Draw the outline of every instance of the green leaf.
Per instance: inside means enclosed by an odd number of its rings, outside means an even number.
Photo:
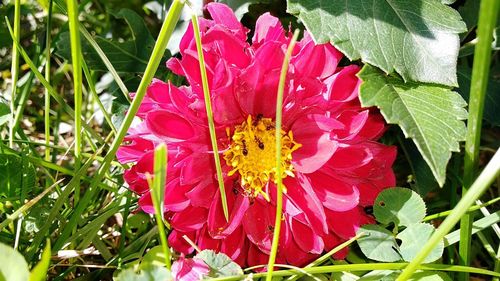
[[[374,270],[364,275],[357,281],[395,281],[400,272],[399,271],[385,270]]]
[[[366,64],[358,75],[363,81],[360,90],[360,99],[363,107],[377,106],[388,123],[399,125],[406,137],[412,138],[440,186],[444,184],[446,177],[446,166],[451,156],[451,151],[459,151],[460,147],[458,142],[465,139],[466,129],[463,120],[467,118],[467,111],[463,108],[467,104],[460,95],[446,88],[435,85],[412,83],[405,83],[399,78],[384,75],[380,70]]]
[[[50,264],[51,258],[51,252],[50,239],[47,239],[47,242],[40,261],[32,270],[30,274],[29,281],[45,281],[47,277],[47,272]]]
[[[351,0],[347,1],[335,0],[288,0],[288,12],[296,15],[302,21],[317,43],[331,42],[351,60],[362,59],[365,63],[369,63],[382,69],[388,74],[395,70],[406,80],[443,84],[453,86],[457,85],[456,74],[456,64],[459,47],[459,38],[457,34],[466,31],[466,27],[457,11],[435,0]]]
[[[409,225],[421,222],[426,213],[426,207],[422,198],[415,192],[409,189],[396,187],[383,190],[377,197],[373,209],[376,220],[386,225],[392,223],[398,226],[409,226]]]
[[[143,20],[138,14],[131,10],[127,9],[123,9],[113,15],[117,18],[124,19],[130,28],[131,36],[129,40],[123,42],[118,40],[111,40],[96,36],[95,40],[104,52],[112,64],[115,68],[117,72],[144,72],[155,42]],[[89,68],[93,70],[102,71],[108,71],[108,69],[102,61],[98,54],[88,41],[82,39],[82,54]],[[57,49],[56,54],[71,62],[70,40],[68,31],[60,34],[56,44]]]
[[[384,262],[392,262],[401,260],[401,257],[398,251],[398,246],[394,236],[391,232],[384,228],[378,225],[364,225],[358,229],[357,234],[362,233],[367,234],[357,240],[359,246],[364,255],[368,258],[374,260]]]
[[[0,126],[4,125],[5,124],[11,119],[11,115],[9,106],[6,104],[2,102],[0,102]]]
[[[210,271],[208,275],[209,277],[214,278],[228,276],[243,275],[243,272],[240,266],[233,261],[226,255],[222,253],[216,253],[212,250],[203,250],[194,257],[201,259],[210,267]]]
[[[142,259],[141,264],[151,264],[160,266],[164,266],[165,264],[165,255],[163,251],[163,249],[161,245],[159,245],[152,248],[144,255]]]
[[[498,111],[500,107],[500,66],[497,65],[491,69],[488,82],[486,95],[485,99],[483,119],[487,120],[491,124],[496,126],[500,126],[500,115]],[[458,76],[459,87],[457,90],[462,96],[464,99],[468,100],[470,90],[472,69],[468,66],[464,65],[460,65],[457,70]]]
[[[0,243],[0,281],[24,281],[28,280],[29,276],[28,265],[23,256],[12,248],[4,244]]]
[[[474,234],[483,230],[499,222],[500,222],[500,210],[493,213],[476,221],[472,224],[472,230],[471,235],[475,235]],[[444,239],[445,244],[445,248],[456,243],[460,241],[460,229],[458,229],[446,235]]]
[[[24,157],[10,154],[0,154],[0,196],[11,197],[15,197],[19,196],[22,198],[26,199],[27,194],[34,188],[36,182],[34,166]]]
[[[399,251],[405,261],[411,262],[416,256],[419,252],[422,247],[422,242],[427,241],[434,232],[435,228],[431,224],[423,223],[418,223],[410,225],[396,236],[396,240],[397,239],[401,240],[401,244],[399,248]],[[424,260],[423,263],[429,263],[435,261],[441,257],[443,253],[444,245],[442,240],[429,254]]]
[[[137,271],[133,268],[126,269],[121,271],[114,279],[116,281],[159,281],[157,280],[165,281],[169,281],[173,280],[172,276],[169,270],[163,266],[160,266],[152,264],[141,264],[141,268]]]

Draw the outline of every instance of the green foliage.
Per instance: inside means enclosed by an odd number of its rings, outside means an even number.
[[[118,73],[119,72],[144,72],[155,42],[143,20],[138,14],[131,10],[127,9],[123,9],[113,15],[118,19],[122,19],[128,24],[131,34],[129,40],[122,42],[119,40],[107,39],[97,36],[95,40],[104,52]],[[88,41],[82,39],[82,54],[85,59],[87,64],[90,69],[100,71],[108,71],[107,67],[103,63],[96,50],[92,47]],[[69,33],[65,32],[60,34],[59,38],[56,42],[57,49],[56,54],[71,62],[71,53],[69,41]]]
[[[29,276],[28,264],[26,262],[24,258],[20,253],[8,246],[4,244],[0,243],[0,281],[24,281],[28,280]]]
[[[367,235],[358,239],[358,244],[361,250],[366,257],[370,259],[385,262],[392,262],[401,260],[401,256],[399,253],[397,243],[393,234],[389,231],[382,227],[378,225],[365,225],[359,228],[358,233],[363,233]]]
[[[44,250],[42,253],[41,259],[39,263],[33,268],[30,274],[29,281],[45,281],[47,276],[47,272],[51,261],[51,252],[50,239],[48,239]]]
[[[391,232],[379,225],[364,225],[358,230],[358,234],[363,233],[368,234],[358,239],[358,243],[362,252],[369,258],[374,260],[386,262],[392,262],[402,260],[410,262],[418,254],[423,241],[427,241],[436,229],[430,224],[420,222],[425,216],[426,210],[424,201],[417,193],[409,189],[401,188],[391,188],[383,191],[377,196],[374,206],[374,214],[377,221],[386,225],[393,224],[395,229]],[[441,241],[426,258],[424,262],[429,263],[439,259],[442,255],[444,247],[443,241]],[[401,227],[406,227],[401,231],[399,231]],[[397,241],[401,241],[399,245]]]
[[[500,107],[500,67],[498,65],[491,69],[488,82],[485,100],[483,118],[491,124],[496,126],[500,126],[500,115],[498,111]],[[459,87],[457,90],[462,96],[465,100],[469,100],[469,93],[471,84],[471,80],[472,70],[469,66],[464,65],[460,65],[457,70],[458,76]]]
[[[459,142],[465,139],[466,127],[462,120],[467,118],[467,112],[463,107],[467,104],[457,93],[441,86],[412,83],[405,83],[399,78],[384,75],[381,71],[366,64],[358,75],[363,81],[360,90],[360,99],[364,107],[377,106],[388,123],[399,125],[407,138],[412,138],[423,157],[426,161],[440,186],[444,184],[446,177],[446,166],[451,156],[451,151],[459,151]]]
[[[243,272],[240,266],[233,261],[226,255],[222,253],[216,253],[211,250],[203,250],[194,257],[201,259],[208,265],[210,269],[208,276],[212,278],[222,277],[227,276],[234,276],[243,275]]]
[[[317,43],[331,42],[351,60],[362,59],[364,63],[369,63],[382,69],[387,73],[395,71],[401,75],[405,81],[416,81],[456,86],[456,61],[458,53],[459,40],[458,33],[465,32],[466,27],[457,11],[435,0],[413,0],[395,1],[391,0],[377,1],[349,0],[351,1],[329,0],[310,1],[306,0],[288,0],[288,12],[299,16]]]
[[[17,197],[25,199],[28,193],[35,187],[36,179],[35,168],[26,158],[11,154],[0,154],[0,178],[0,197],[9,197],[13,198]]]
[[[420,221],[425,217],[426,207],[422,198],[416,193],[410,189],[396,188],[384,189],[379,195],[378,195],[373,207],[375,216],[377,221],[387,225],[391,223],[395,224],[397,226],[408,226]]]
[[[10,109],[8,105],[0,101],[0,127],[10,121],[11,115]]]

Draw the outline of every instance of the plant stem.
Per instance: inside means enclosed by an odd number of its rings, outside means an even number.
[[[275,272],[274,277],[288,276],[302,273],[316,274],[337,272],[348,271],[346,272],[381,270],[400,270],[409,264],[407,263],[366,263],[362,264],[349,264],[322,266],[305,268],[298,270],[280,270]],[[418,270],[423,270],[461,272],[469,272],[493,276],[500,276],[500,273],[495,272],[479,268],[442,264],[428,264],[418,266]],[[216,281],[230,281],[245,280],[243,279],[249,275],[240,275],[236,276],[232,276],[215,278],[209,280]],[[253,280],[266,276],[267,273],[256,273],[251,275],[254,279]]]
[[[277,180],[276,189],[277,194],[276,201],[276,213],[272,244],[268,262],[266,281],[271,281],[273,277],[273,272],[279,243],[281,226],[282,216],[283,199],[282,172],[281,158],[282,150],[282,108],[284,91],[290,58],[299,34],[299,30],[295,30],[294,34],[285,54],[281,70],[277,96],[276,107],[275,133],[276,159],[276,175]]]
[[[476,180],[471,186],[469,190],[462,198],[450,214],[433,234],[414,259],[407,266],[397,280],[399,281],[408,280],[422,262],[433,249],[454,226],[467,211],[467,210],[475,201],[490,185],[500,174],[500,150],[497,151],[491,160]]]
[[[74,120],[75,126],[74,130],[75,144],[74,154],[75,156],[75,169],[78,170],[80,166],[81,162],[82,134],[82,124],[81,120],[82,112],[82,77],[81,54],[81,46],[80,35],[78,27],[79,26],[78,15],[78,6],[77,0],[67,0],[69,25],[71,53],[73,69],[74,99],[74,106],[75,116]],[[78,184],[75,189],[74,200],[74,205],[78,203],[80,196],[80,188]]]
[[[51,161],[50,137],[50,106],[51,100],[50,95],[47,88],[45,89],[44,98],[44,122],[45,144],[45,161]],[[49,0],[49,5],[47,18],[46,33],[46,51],[45,55],[46,59],[45,70],[45,78],[50,85],[51,78],[50,76],[51,58],[51,30],[52,14],[53,0]],[[47,180],[47,187],[49,183]]]
[[[464,171],[462,194],[465,195],[470,186],[474,180],[478,163],[479,149],[483,112],[490,65],[492,36],[497,20],[498,14],[500,7],[500,1],[496,0],[482,0],[480,6],[477,34],[478,43],[475,48],[474,60],[472,73],[469,104],[469,108],[468,129],[465,146]],[[471,214],[466,214],[462,219],[460,224],[461,236],[459,247],[460,265],[470,265],[470,247],[471,245],[470,236],[473,218]],[[459,274],[459,279],[464,281],[469,280],[469,273]]]
[[[11,71],[12,79],[11,97],[10,104],[11,116],[9,130],[9,147],[13,149],[14,143],[14,138],[15,134],[14,125],[14,119],[16,92],[19,73],[19,52],[16,46],[16,42],[13,42]],[[20,11],[21,9],[20,4],[20,0],[15,0],[14,23],[14,34],[18,44],[19,43],[20,37]]]
[[[227,199],[224,186],[224,181],[220,161],[220,157],[217,144],[217,139],[215,130],[215,126],[213,118],[213,112],[211,102],[210,92],[208,82],[203,52],[201,38],[197,16],[193,13],[192,17],[192,21],[194,33],[197,49],[199,64],[201,75],[203,87],[204,98],[206,109],[209,128],[211,141],[214,157],[219,188],[222,204],[224,214],[226,221],[229,221],[229,217],[227,203]]]

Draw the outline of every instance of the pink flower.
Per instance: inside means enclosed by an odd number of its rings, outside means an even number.
[[[207,276],[210,271],[209,267],[202,259],[196,258],[189,258],[187,259],[182,255],[179,259],[172,264],[171,273],[172,271],[173,280],[178,281],[197,281],[202,279]]]
[[[151,83],[138,115],[144,121],[130,130],[125,143],[118,152],[118,158],[123,163],[133,162],[134,166],[125,172],[125,179],[132,189],[141,195],[139,205],[145,212],[153,212],[145,174],[152,172],[154,147],[163,142],[168,145],[168,169],[164,210],[173,229],[169,237],[169,244],[178,251],[187,255],[195,250],[181,238],[185,234],[202,249],[211,249],[225,253],[242,266],[265,264],[271,247],[275,216],[276,178],[282,176],[285,188],[282,227],[277,262],[301,266],[353,236],[360,225],[375,222],[367,211],[380,191],[395,184],[395,178],[391,167],[396,156],[396,148],[377,143],[385,128],[385,123],[377,110],[361,108],[358,98],[360,80],[356,77],[359,67],[354,65],[339,67],[342,54],[330,44],[316,45],[307,32],[293,51],[286,82],[283,109],[282,175],[275,173],[275,133],[274,124],[277,90],[282,62],[291,34],[284,29],[278,19],[266,13],[258,19],[251,43],[247,42],[247,29],[241,25],[228,7],[221,4],[212,3],[207,6],[213,20],[200,19],[204,55],[206,62],[229,211],[229,222],[225,221],[217,182],[204,102],[198,60],[192,26],[187,30],[180,44],[181,59],[173,58],[166,63],[173,72],[186,78],[190,86],[176,86],[156,80]],[[336,258],[344,258],[346,251],[337,254]]]

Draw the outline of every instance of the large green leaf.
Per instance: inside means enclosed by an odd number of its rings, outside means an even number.
[[[377,197],[373,209],[377,221],[386,224],[393,223],[398,226],[409,226],[409,225],[421,222],[426,213],[426,207],[422,198],[415,192],[409,189],[396,187],[383,190]]]
[[[0,244],[0,281],[27,281],[29,277],[28,265],[24,258],[21,254],[10,247],[4,244]]]
[[[243,272],[240,266],[233,261],[226,255],[222,253],[216,253],[211,250],[203,250],[195,256],[195,257],[203,260],[210,268],[209,277],[214,278],[228,276],[232,276],[243,275]]]
[[[124,19],[130,29],[131,36],[130,40],[124,41],[107,39],[100,37],[96,37],[95,40],[104,52],[113,65],[117,72],[143,72],[147,64],[155,42],[142,18],[138,14],[131,10],[127,9],[123,9],[113,15],[117,18]],[[95,49],[84,39],[81,40],[82,48],[82,54],[89,68],[93,70],[108,71]],[[56,43],[57,50],[56,54],[71,62],[71,55],[69,33],[64,31],[60,36]]]
[[[388,73],[396,71],[406,80],[443,84],[453,86],[457,86],[456,71],[456,63],[459,47],[459,40],[458,33],[466,31],[466,27],[458,12],[436,0],[314,0],[288,0],[288,12],[297,15],[304,24],[316,42],[321,43],[331,42],[351,60],[361,59],[365,62],[376,66]]]
[[[410,262],[415,258],[420,251],[422,247],[422,242],[428,240],[435,231],[435,228],[431,224],[423,223],[417,223],[409,226],[395,237],[400,240],[401,240],[401,244],[399,248],[399,251],[405,261]],[[423,263],[427,263],[434,262],[442,256],[444,248],[444,244],[442,240],[429,254],[424,260]]]
[[[160,280],[165,281],[169,281],[173,280],[171,273],[168,269],[163,266],[152,264],[143,264],[140,269],[136,271],[136,269],[132,268],[125,269],[119,272],[116,277],[113,278],[113,280],[118,281],[156,281]]]
[[[467,118],[467,113],[464,107],[466,103],[460,95],[446,88],[435,85],[427,85],[409,82],[405,83],[399,78],[387,76],[377,69],[366,64],[358,75],[363,81],[360,90],[360,100],[364,107],[377,106],[388,123],[398,124],[407,138],[412,138],[440,186],[444,184],[446,176],[446,166],[451,156],[451,151],[459,151],[459,142],[465,139],[466,129],[463,120]]]
[[[372,225],[368,224],[363,226],[358,229],[357,234],[363,233],[366,234],[357,240],[359,246],[364,255],[368,258],[373,260],[385,262],[392,262],[401,260],[401,256],[399,253],[397,244],[394,236],[391,232],[384,228],[378,225]]]

